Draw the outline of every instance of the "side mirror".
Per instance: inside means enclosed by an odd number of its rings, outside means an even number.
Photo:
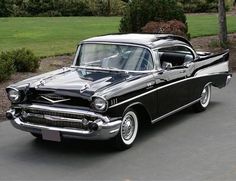
[[[173,67],[172,63],[168,62],[163,62],[162,64],[162,68],[165,70],[169,70]]]

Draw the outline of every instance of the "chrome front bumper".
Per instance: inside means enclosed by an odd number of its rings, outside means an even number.
[[[107,117],[93,112],[74,109],[60,108],[51,107],[47,106],[35,105],[20,105],[15,108],[10,109],[7,113],[7,117],[10,119],[13,126],[18,129],[29,132],[41,134],[42,130],[59,131],[62,138],[63,137],[74,138],[92,140],[106,140],[111,138],[117,135],[120,129],[121,120],[112,121]],[[27,122],[24,121],[23,117],[28,115],[22,115],[23,110],[45,111],[49,111],[53,113],[58,113],[68,115],[68,114],[76,116],[85,117],[89,117],[96,121],[88,121],[95,126],[96,129],[87,129],[68,127],[63,127],[51,126],[43,125],[35,123]],[[56,121],[58,122],[62,121],[63,122],[79,123],[82,124],[84,120],[80,119],[76,119],[68,118],[60,116],[44,115],[40,115],[44,119],[50,122]],[[37,116],[39,115],[33,114],[32,116]]]

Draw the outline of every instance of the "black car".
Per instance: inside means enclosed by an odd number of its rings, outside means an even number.
[[[231,79],[228,63],[229,55],[228,50],[218,55],[207,52],[196,52],[188,40],[178,36],[165,34],[115,34],[96,37],[82,41],[79,46],[72,66],[34,77],[12,85],[6,88],[7,93],[12,105],[10,109],[6,114],[16,128],[29,132],[38,138],[46,140],[60,141],[64,137],[94,140],[102,140],[111,139],[116,146],[121,149],[129,148],[135,140],[140,126],[144,123],[155,123],[168,116],[187,107],[192,106],[197,111],[204,111],[210,103],[212,86],[220,88],[225,87]]]

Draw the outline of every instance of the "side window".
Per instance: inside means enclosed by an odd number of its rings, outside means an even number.
[[[175,68],[181,67],[188,62],[190,62],[194,60],[194,56],[191,50],[184,46],[172,46],[174,47],[169,47],[161,48],[158,50],[160,58],[160,63],[162,67],[165,67],[168,63],[168,66],[170,66],[174,68],[177,67]]]

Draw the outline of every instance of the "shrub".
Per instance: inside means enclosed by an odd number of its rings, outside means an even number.
[[[192,1],[186,0],[178,0],[178,1],[184,10],[185,13],[198,13],[213,12],[217,12],[218,8],[217,4],[218,2],[218,0],[196,0]]]
[[[177,4],[176,0],[132,0],[128,5],[120,24],[120,32],[141,32],[141,28],[146,25],[149,21],[168,21],[173,20],[175,19],[180,21],[187,25],[186,21],[186,17],[181,7]]]
[[[187,29],[186,25],[180,21],[176,20],[170,20],[172,21],[162,22],[164,21],[156,22],[152,21],[147,23],[142,29],[142,32],[149,33],[162,33],[173,34],[185,37],[186,38],[188,38]]]
[[[15,68],[13,59],[12,58],[12,53],[10,52],[2,52],[0,55],[0,82],[9,78],[10,78],[11,74],[15,72]]]
[[[34,72],[39,68],[40,62],[39,58],[35,56],[33,52],[30,50],[23,48],[21,49],[20,49],[12,51],[11,56],[14,62],[15,66],[17,72]]]

